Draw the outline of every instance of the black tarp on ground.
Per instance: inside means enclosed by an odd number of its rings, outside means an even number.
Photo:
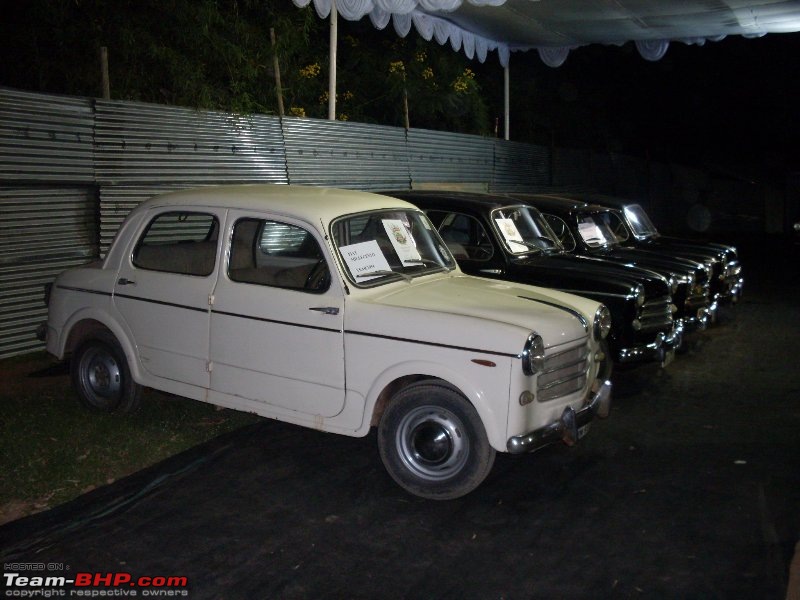
[[[219,439],[51,511],[0,527],[0,553],[4,562],[62,562],[74,571],[129,572],[136,576],[187,576],[191,599],[313,598],[784,598],[788,564],[800,533],[800,380],[796,350],[800,336],[800,287],[796,267],[782,263],[785,279],[767,261],[747,263],[749,285],[732,321],[695,336],[692,349],[663,371],[651,367],[615,373],[616,395],[610,420],[599,423],[577,448],[553,447],[526,457],[500,456],[488,480],[476,492],[456,501],[432,502],[411,497],[398,488],[383,471],[373,437],[354,439],[267,421]]]

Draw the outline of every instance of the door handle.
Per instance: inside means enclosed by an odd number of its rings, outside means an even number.
[[[339,308],[335,307],[312,307],[308,309],[310,310],[320,312],[324,314],[331,315],[337,315],[339,312]]]
[[[117,284],[120,285],[136,285],[136,282],[123,277],[123,278],[118,279]]]

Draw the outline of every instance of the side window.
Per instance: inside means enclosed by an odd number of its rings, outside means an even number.
[[[488,260],[494,255],[494,248],[484,227],[477,219],[469,215],[457,213],[448,213],[437,211],[433,211],[428,215],[432,222],[436,225],[440,235],[447,245],[449,250],[457,260]]]
[[[565,251],[570,252],[574,251],[576,248],[576,242],[573,236],[564,220],[557,216],[548,214],[545,214],[544,216],[548,224],[557,236],[563,246]]]
[[[208,276],[214,271],[219,227],[217,218],[211,214],[180,211],[161,213],[151,221],[135,248],[132,259],[135,268],[197,276]]]
[[[330,272],[321,250],[315,238],[306,230],[297,226],[270,220],[245,218],[236,222],[233,232],[228,273],[229,277],[232,281],[320,293],[326,291],[330,284]]]

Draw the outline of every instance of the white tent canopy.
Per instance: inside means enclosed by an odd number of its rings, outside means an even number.
[[[349,20],[358,20],[368,15],[374,26],[383,30],[391,21],[396,32],[405,38],[412,25],[423,38],[452,46],[456,50],[463,50],[468,57],[484,61],[489,51],[497,50],[501,64],[507,67],[510,51],[537,50],[544,63],[555,67],[563,63],[571,49],[594,43],[620,45],[634,40],[641,55],[648,60],[659,60],[665,53],[671,41],[696,44],[720,40],[729,35],[759,37],[769,33],[800,32],[800,2],[796,0],[683,0],[677,3],[652,0],[335,0],[338,14]],[[306,6],[313,1],[319,17],[328,18],[333,0],[292,0],[297,6]]]
[[[354,21],[368,16],[376,28],[385,29],[391,21],[397,34],[404,38],[413,26],[426,41],[434,39],[441,45],[450,44],[455,51],[463,50],[468,58],[485,62],[488,52],[496,50],[504,72],[504,137],[509,140],[509,59],[511,51],[536,50],[544,63],[551,67],[563,65],[571,49],[590,44],[620,45],[633,40],[642,57],[651,61],[661,60],[672,41],[701,45],[708,41],[719,41],[730,35],[760,37],[769,33],[800,32],[800,0],[682,0],[676,3],[657,0],[291,0],[301,8],[313,3],[319,17],[331,19],[331,57],[329,89],[329,119],[335,119],[336,85],[336,20],[338,15]]]

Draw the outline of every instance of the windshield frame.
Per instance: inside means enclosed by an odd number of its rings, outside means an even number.
[[[489,216],[490,225],[497,239],[503,247],[508,255],[515,258],[527,256],[531,254],[541,254],[562,253],[564,249],[558,237],[548,224],[546,219],[538,209],[532,206],[523,204],[516,204],[498,207],[491,210]],[[529,241],[514,225],[514,232],[519,235],[525,245],[530,244],[536,247],[519,248],[523,245],[514,240],[510,240],[501,229],[497,219],[498,214],[504,215],[510,211],[523,211],[542,236],[533,236],[533,241]],[[551,243],[546,247],[539,244],[544,242],[545,238]],[[512,243],[518,246],[513,248]],[[503,219],[509,218],[502,215]]]
[[[439,273],[448,273],[456,269],[457,263],[444,242],[424,212],[416,208],[406,207],[383,208],[346,214],[333,219],[329,225],[329,234],[332,251],[341,271],[350,283],[359,288],[371,288],[398,281],[410,281],[418,277]],[[411,245],[404,242],[400,247],[412,252],[416,250],[418,258],[408,258],[403,262],[398,253],[398,246],[388,238],[388,231],[382,231],[387,236],[382,247],[376,238],[342,245],[339,242],[340,234],[353,235],[344,230],[345,223],[361,218],[366,218],[367,222],[357,235],[363,234],[369,226],[374,227],[379,220],[386,229],[386,221],[403,221],[403,214],[409,217],[407,223],[423,227],[420,231],[426,231],[430,237],[426,239],[415,238],[415,232],[410,231],[404,221],[405,233],[409,234]],[[342,249],[356,244],[375,242],[383,260],[377,259],[388,266],[390,270],[380,269],[369,270],[374,276],[362,279],[353,273]],[[386,252],[394,248],[394,256],[387,256]],[[389,265],[389,258],[394,264]],[[386,215],[382,219],[378,215]],[[439,256],[434,256],[437,251]]]
[[[660,236],[659,232],[647,213],[639,204],[630,204],[623,207],[621,211],[635,238],[639,240],[643,240],[651,238],[656,238]]]

